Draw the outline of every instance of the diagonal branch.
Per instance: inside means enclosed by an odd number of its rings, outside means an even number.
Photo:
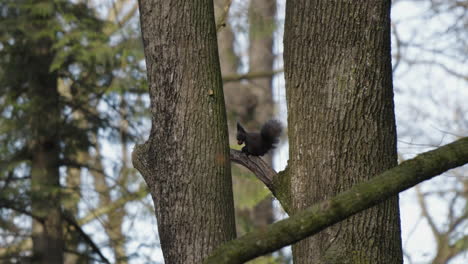
[[[94,242],[89,235],[85,232],[84,231],[74,218],[72,214],[65,211],[65,212],[62,213],[63,218],[67,221],[67,223],[73,226],[83,239],[92,249],[100,258],[104,263],[110,264],[110,262],[103,254],[100,249]]]
[[[110,263],[110,261],[104,256],[99,248],[89,236],[85,233],[81,227],[74,218],[72,214],[65,211],[61,213],[65,221],[69,224],[74,227],[74,228],[80,235],[84,240],[101,259],[105,263]],[[15,201],[9,201],[4,199],[0,199],[0,208],[2,207],[11,209],[27,215],[32,217],[38,221],[42,223],[44,219],[35,215],[25,208],[25,206],[13,206],[19,202]]]
[[[291,214],[291,209],[287,175],[287,169],[281,172],[277,173],[261,158],[256,156],[247,155],[241,151],[230,149],[230,160],[241,165],[242,165],[254,173],[255,176],[264,183],[266,187],[270,190],[273,195],[281,204],[283,210],[289,214]]]
[[[249,233],[237,239],[228,242],[216,249],[210,257],[205,260],[204,264],[237,263],[243,263],[254,258],[274,251],[322,231],[327,227],[339,222],[355,214],[373,206],[421,182],[429,179],[446,171],[468,163],[468,136],[447,145],[420,155],[378,175],[366,182],[356,185],[350,189],[330,199],[314,205],[286,219],[273,224],[266,228]]]
[[[273,185],[273,179],[277,174],[268,164],[259,157],[255,156],[248,156],[240,151],[231,149],[230,152],[230,159],[234,162],[244,166],[254,173],[258,179],[262,181],[271,192],[275,195],[275,191]]]
[[[140,188],[134,192],[127,195],[123,196],[116,200],[106,205],[96,209],[90,212],[85,216],[78,220],[79,225],[83,225],[97,218],[110,212],[114,211],[119,208],[121,208],[127,203],[131,201],[140,200],[145,197],[148,193],[148,189],[145,184],[141,184]]]

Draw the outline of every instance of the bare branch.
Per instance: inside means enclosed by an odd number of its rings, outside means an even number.
[[[78,220],[79,225],[83,225],[97,218],[110,212],[114,211],[119,208],[121,208],[127,203],[131,201],[139,200],[143,198],[148,194],[148,190],[146,185],[142,184],[138,190],[133,193],[123,196],[116,200],[111,202],[105,206],[100,207],[90,212],[82,218]]]
[[[405,59],[406,62],[411,65],[412,64],[432,65],[435,65],[439,67],[447,73],[457,78],[464,79],[462,80],[468,81],[468,75],[464,73],[458,72],[457,71],[450,68],[444,64],[439,62],[435,60],[413,60]]]
[[[278,69],[280,70],[276,70],[264,72],[251,72],[244,74],[240,74],[223,76],[223,83],[240,81],[243,80],[250,80],[260,78],[264,78],[273,76],[284,71],[283,69]]]
[[[291,210],[289,193],[285,184],[285,182],[287,186],[287,179],[284,177],[287,177],[285,171],[277,173],[262,159],[260,157],[248,155],[239,151],[231,149],[230,152],[230,160],[234,162],[244,166],[252,172],[260,180],[264,183],[266,187],[270,190],[273,195],[281,204],[284,211],[291,214]]]
[[[424,196],[422,192],[421,191],[419,186],[416,186],[415,189],[418,200],[419,205],[421,209],[423,217],[427,220],[428,223],[431,230],[436,238],[439,238],[441,234],[440,235],[440,231],[437,228],[433,220],[431,215],[429,214]]]
[[[94,242],[89,235],[85,232],[84,231],[74,218],[72,214],[71,213],[63,212],[62,215],[65,220],[72,226],[73,226],[80,235],[84,240],[92,249],[96,254],[98,254],[101,259],[104,263],[110,264],[110,261],[104,256],[99,248]]]
[[[402,56],[402,44],[401,39],[396,26],[395,23],[391,23],[391,27],[393,36],[395,40],[395,52],[394,57],[393,57],[395,61],[392,67],[392,73],[394,74],[396,70],[400,64]]]
[[[230,159],[234,162],[244,166],[254,173],[259,180],[261,180],[272,193],[275,194],[275,191],[273,185],[273,179],[277,174],[268,164],[259,157],[255,156],[247,155],[239,151],[231,149],[230,152]]]
[[[216,23],[216,32],[220,32],[226,25],[226,21],[229,11],[230,8],[232,3],[232,0],[227,0],[226,6],[224,7],[223,12],[220,16],[217,22]]]

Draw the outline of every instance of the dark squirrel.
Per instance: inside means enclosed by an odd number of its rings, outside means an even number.
[[[275,120],[268,120],[262,127],[260,133],[251,132],[253,133],[246,132],[239,122],[237,124],[237,140],[239,145],[245,143],[245,145],[241,150],[248,155],[258,156],[262,156],[275,147],[275,143],[276,145],[279,141],[279,137],[282,131],[282,125],[279,121]]]

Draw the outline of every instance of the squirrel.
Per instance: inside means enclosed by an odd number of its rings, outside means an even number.
[[[262,156],[268,152],[271,149],[276,148],[275,144],[279,142],[279,137],[281,134],[283,128],[281,123],[276,120],[268,120],[262,127],[260,133],[252,133],[246,132],[239,122],[237,122],[237,140],[239,145],[245,144],[246,145],[242,148],[242,152],[248,155],[258,156]]]

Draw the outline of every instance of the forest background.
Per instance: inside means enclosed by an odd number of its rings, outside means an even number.
[[[134,145],[146,139],[150,129],[149,100],[137,2],[124,0],[108,1],[14,1],[0,0],[0,100],[1,104],[0,141],[0,259],[8,264],[29,261],[33,253],[47,252],[53,245],[40,245],[41,224],[50,224],[50,229],[64,234],[64,246],[57,245],[66,263],[107,260],[111,263],[158,263],[162,261],[159,245],[153,205],[143,180],[130,163],[130,154]],[[423,152],[466,136],[468,130],[467,107],[468,2],[464,1],[392,1],[392,48],[399,159],[403,161]],[[250,129],[258,129],[264,121],[275,116],[286,123],[282,46],[285,2],[257,1],[215,1],[218,25],[227,24],[219,28],[218,43],[231,137],[234,133],[235,121],[239,120]],[[468,178],[466,168],[462,167],[401,194],[402,234],[406,263],[464,263],[468,246],[467,221]],[[233,179],[237,231],[241,234],[266,225],[284,216],[269,192],[253,175],[241,167],[233,166]],[[287,157],[287,144],[285,136],[276,156],[265,158],[280,171]],[[286,263],[291,260],[287,250],[259,259],[252,263]],[[46,175],[32,164],[53,168],[54,173]],[[54,184],[58,185],[44,193],[37,190]],[[57,217],[62,218],[60,225],[55,224]]]

